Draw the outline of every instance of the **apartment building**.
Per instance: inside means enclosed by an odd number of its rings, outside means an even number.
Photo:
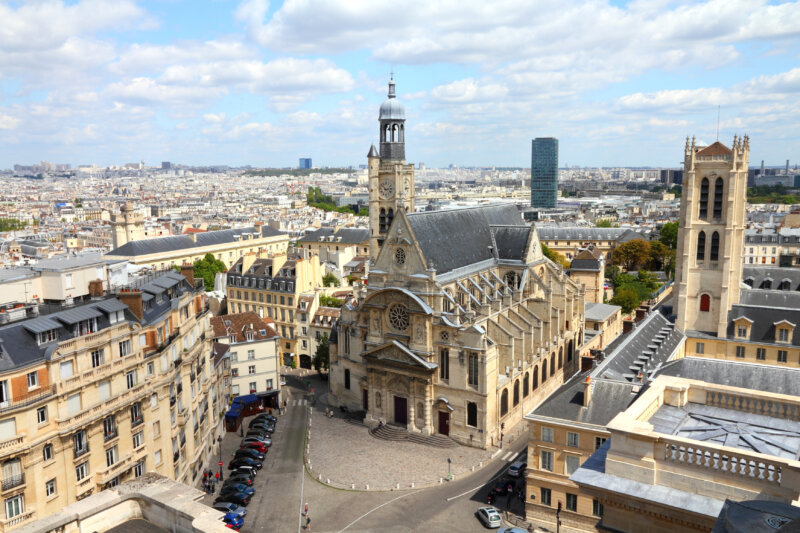
[[[229,270],[227,276],[227,292],[228,309],[230,313],[241,313],[253,311],[261,318],[273,318],[275,330],[280,337],[279,351],[282,364],[300,366],[301,362],[297,350],[299,328],[297,306],[301,295],[321,286],[322,281],[319,257],[302,249],[293,249],[287,253],[270,254],[267,258],[258,258],[255,253],[249,253],[237,260]]]
[[[173,271],[131,288],[50,314],[40,314],[36,304],[17,309],[0,328],[0,460],[5,515],[0,521],[0,531],[10,531],[29,522],[54,514],[70,503],[151,471],[191,485],[216,454],[220,410],[224,408],[224,391],[214,381],[222,370],[210,359],[209,317],[202,281],[194,282],[190,267],[181,274]]]
[[[297,240],[297,246],[319,255],[321,263],[327,263],[336,269],[338,279],[345,278],[350,273],[346,267],[358,258],[369,257],[369,241],[370,237],[369,230],[365,228],[340,228],[336,230],[332,228],[321,228]]]
[[[130,263],[157,269],[162,269],[187,263],[193,263],[210,253],[229,267],[246,253],[279,253],[285,251],[289,241],[289,236],[263,224],[250,227],[156,238],[129,241],[108,253],[105,257],[109,259],[127,259]]]
[[[623,326],[623,320],[620,306],[601,303],[587,303],[585,314],[586,336],[587,340],[598,336],[596,349],[603,350],[616,339],[617,339],[622,332]]]
[[[231,380],[230,394],[234,396],[249,394],[257,394],[277,397],[280,391],[279,361],[278,352],[280,339],[274,329],[274,321],[269,318],[262,318],[254,311],[211,317],[215,346],[227,345]]]
[[[573,259],[580,250],[591,246],[596,252],[605,256],[606,261],[610,261],[613,250],[619,245],[632,240],[638,239],[649,240],[644,235],[631,229],[621,228],[569,227],[548,226],[540,225],[536,227],[539,234],[540,241],[552,251],[560,253],[569,260]]]

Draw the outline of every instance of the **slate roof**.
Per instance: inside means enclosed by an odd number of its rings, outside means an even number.
[[[526,247],[530,234],[533,230],[533,226],[490,226],[494,238],[498,256],[500,259],[523,260],[526,251]]]
[[[334,232],[333,228],[322,228],[308,233],[297,241],[299,243],[317,243],[322,242],[322,239],[330,236],[334,236],[332,243],[348,245],[359,245],[369,240],[369,229],[361,228],[340,228],[338,231]]]
[[[590,241],[610,241],[623,242],[634,239],[647,239],[643,235],[630,229],[624,228],[599,228],[573,227],[537,226],[540,239],[544,241],[579,241],[583,242]]]
[[[600,272],[601,268],[601,262],[595,259],[573,259],[570,263],[569,271],[579,271],[596,272]]]
[[[483,261],[495,259],[491,226],[520,226],[528,229],[515,205],[492,206],[416,213],[408,213],[407,218],[427,263],[440,274]],[[509,229],[503,233],[501,240],[506,248],[519,240],[519,233]]]
[[[81,320],[96,319],[99,332],[111,326],[108,313],[124,311],[124,321],[148,324],[159,321],[164,314],[172,309],[172,299],[188,292],[194,292],[195,288],[178,272],[168,272],[153,281],[169,278],[180,282],[174,286],[169,288],[158,287],[151,282],[148,286],[154,291],[147,300],[143,292],[143,320],[132,314],[128,307],[112,295],[103,300],[95,300],[44,316],[11,322],[0,327],[0,371],[27,366],[49,357],[57,347],[58,343],[74,338],[73,326]],[[58,336],[57,340],[40,346],[35,339],[37,333],[56,329]]]
[[[750,330],[750,336],[745,340],[762,343],[776,344],[776,335],[775,324],[783,320],[800,325],[800,293],[783,291],[751,290],[742,290],[739,304],[734,305],[729,312],[728,319],[727,337],[735,340],[736,329],[735,320],[744,317],[751,321]],[[795,327],[789,343],[794,346],[800,346],[800,327]]]
[[[73,256],[49,259],[39,261],[30,267],[32,271],[53,271],[58,272],[95,265],[104,265],[105,261],[101,254],[96,254],[92,253],[79,256]]]
[[[785,268],[779,267],[744,266],[742,270],[742,281],[754,289],[800,291],[800,269],[788,267]],[[769,280],[769,289],[765,281]]]
[[[108,255],[133,257],[158,253],[163,253],[235,242],[234,237],[238,235],[258,233],[259,229],[255,227],[248,227],[235,229],[214,231],[195,234],[196,242],[192,237],[185,235],[164,237],[131,241],[111,251]],[[265,225],[260,228],[261,237],[270,237],[280,235],[284,233]]]

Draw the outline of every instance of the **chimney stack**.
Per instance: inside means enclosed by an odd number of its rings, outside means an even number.
[[[591,399],[591,390],[592,386],[591,381],[591,377],[587,376],[584,382],[583,407],[589,406]]]
[[[130,310],[138,319],[143,320],[143,313],[142,292],[137,289],[122,289],[117,296],[120,301],[128,306]]]
[[[180,268],[180,272],[188,281],[194,287],[194,282],[193,265],[189,263],[183,263]]]

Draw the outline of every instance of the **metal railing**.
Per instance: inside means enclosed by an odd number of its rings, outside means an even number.
[[[2,491],[6,491],[19,486],[25,484],[25,477],[24,473],[14,475],[2,478]]]

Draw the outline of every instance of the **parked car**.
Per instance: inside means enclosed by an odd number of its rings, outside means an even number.
[[[242,474],[231,475],[225,480],[226,484],[228,482],[240,483],[248,486],[252,486],[254,478],[247,474],[241,473]]]
[[[265,430],[259,429],[255,429],[247,432],[245,436],[249,438],[255,437],[258,438],[271,438],[271,432]]]
[[[223,497],[220,495],[215,501],[214,503],[223,502],[228,502],[236,504],[242,506],[247,506],[250,501],[250,496],[246,494],[242,493],[229,493]]]
[[[264,418],[259,418],[257,419],[251,420],[247,427],[259,426],[257,425],[266,426],[270,426],[274,427],[276,425],[274,421],[270,419]]]
[[[226,481],[223,485],[220,490],[220,494],[231,492],[239,492],[247,494],[251,496],[255,493],[255,489],[252,487],[242,483],[238,483],[234,482]]]
[[[229,463],[228,468],[229,470],[233,470],[239,467],[244,466],[249,466],[254,467],[257,469],[261,469],[263,465],[261,462],[248,457],[236,457]]]
[[[243,439],[242,441],[242,445],[256,442],[263,444],[268,447],[272,445],[271,438],[266,436],[265,437],[257,436],[251,436]]]
[[[263,420],[261,419],[272,421],[270,422],[276,423],[278,419],[274,416],[269,414],[263,413],[259,413],[261,414],[256,415],[253,420]]]
[[[237,515],[243,518],[247,513],[246,508],[231,502],[223,501],[218,501],[213,504],[213,508],[227,514],[232,513]]]
[[[521,528],[517,527],[506,527],[498,530],[498,533],[528,533],[528,530],[526,529]]]
[[[267,453],[268,447],[269,446],[262,442],[242,442],[239,449],[253,449],[261,453]]]
[[[498,479],[494,484],[491,489],[491,493],[498,495],[504,495],[508,493],[508,487],[511,482],[507,479]]]
[[[234,452],[234,457],[249,457],[259,461],[263,461],[265,454],[261,453],[256,450],[248,449],[239,449]]]
[[[244,474],[253,477],[255,477],[258,471],[257,467],[246,465],[241,465],[235,467],[229,475],[235,475]]]
[[[509,466],[507,470],[507,474],[513,477],[520,477],[524,475],[525,470],[527,467],[527,463],[522,461],[518,461]]]
[[[262,424],[255,424],[248,429],[248,432],[252,432],[267,433],[269,434],[274,433],[275,427],[274,425]]]
[[[501,517],[499,513],[495,508],[491,507],[482,507],[477,510],[476,514],[478,518],[486,527],[491,528],[498,528],[502,525],[502,521]]]
[[[229,523],[224,523],[224,526],[229,529],[231,529],[236,531],[240,530],[233,524]]]
[[[223,522],[234,525],[236,530],[240,529],[244,522],[243,518],[233,513],[228,513],[223,516]]]

